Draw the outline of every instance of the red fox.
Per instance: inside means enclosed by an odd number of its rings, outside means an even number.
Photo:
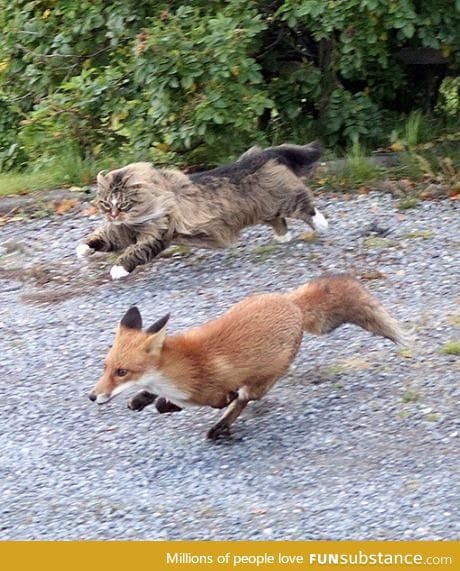
[[[133,397],[128,404],[131,409],[140,410],[154,402],[159,412],[173,412],[192,405],[203,405],[226,409],[223,415],[207,433],[207,438],[212,439],[229,436],[231,425],[251,400],[258,400],[285,374],[298,352],[304,332],[320,335],[329,333],[344,323],[351,323],[399,344],[407,344],[408,340],[398,323],[358,281],[346,275],[324,275],[289,293],[266,293],[247,297],[229,309],[225,314],[202,325],[168,337],[166,331],[169,313],[144,331],[140,311],[132,306],[120,321],[113,345],[106,357],[103,374],[89,395],[90,400],[102,404],[132,386],[144,389]]]

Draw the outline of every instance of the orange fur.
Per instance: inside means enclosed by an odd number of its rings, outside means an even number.
[[[104,374],[95,386],[91,398],[100,402],[105,402],[128,386],[136,385],[154,394],[153,399],[136,409],[139,410],[154,400],[157,393],[178,407],[190,405],[205,405],[217,408],[228,407],[223,417],[208,434],[212,439],[227,433],[230,425],[250,400],[260,399],[287,370],[298,352],[304,331],[316,334],[328,333],[343,323],[352,323],[397,342],[403,342],[403,337],[396,321],[357,281],[347,276],[324,276],[288,294],[262,294],[249,297],[236,304],[223,315],[200,326],[168,337],[164,323],[159,331],[150,332],[142,330],[140,325],[127,327],[120,323],[113,346],[106,357]],[[116,374],[121,369],[126,373],[121,377]]]

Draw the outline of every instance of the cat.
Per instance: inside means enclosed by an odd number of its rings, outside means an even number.
[[[178,170],[158,169],[148,162],[133,163],[105,174],[101,171],[97,176],[96,205],[107,221],[87,237],[85,241],[77,246],[77,256],[84,257],[96,251],[123,251],[110,271],[112,279],[119,279],[129,274],[139,265],[146,264],[171,244],[185,245],[206,248],[224,248],[235,242],[244,228],[260,223],[267,224],[273,228],[275,238],[284,243],[292,239],[286,221],[287,217],[300,219],[319,231],[327,230],[328,222],[314,205],[312,193],[303,180],[309,173],[321,154],[321,148],[317,141],[305,146],[286,144],[265,149],[254,146],[232,163],[210,170],[192,174],[185,174]]]

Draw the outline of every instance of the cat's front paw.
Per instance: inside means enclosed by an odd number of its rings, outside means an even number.
[[[94,253],[94,249],[89,246],[85,243],[80,243],[76,248],[76,253],[77,257],[81,259],[89,256]]]
[[[112,279],[115,280],[122,278],[128,275],[129,275],[129,273],[123,266],[119,265],[116,265],[111,268],[110,273]]]

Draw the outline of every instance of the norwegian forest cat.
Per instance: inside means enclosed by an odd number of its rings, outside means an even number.
[[[303,180],[322,153],[317,142],[304,146],[287,144],[265,149],[255,147],[246,152],[234,163],[199,173],[187,175],[178,170],[157,169],[150,163],[134,163],[106,174],[98,173],[96,203],[106,222],[77,246],[77,256],[83,257],[98,251],[122,251],[110,273],[114,280],[127,275],[139,265],[146,264],[171,244],[189,245],[207,248],[224,248],[235,242],[245,227],[259,223],[271,225],[277,239],[284,242],[290,239],[286,218],[302,219],[317,231],[325,230],[328,224],[325,218],[314,206],[312,193]]]

